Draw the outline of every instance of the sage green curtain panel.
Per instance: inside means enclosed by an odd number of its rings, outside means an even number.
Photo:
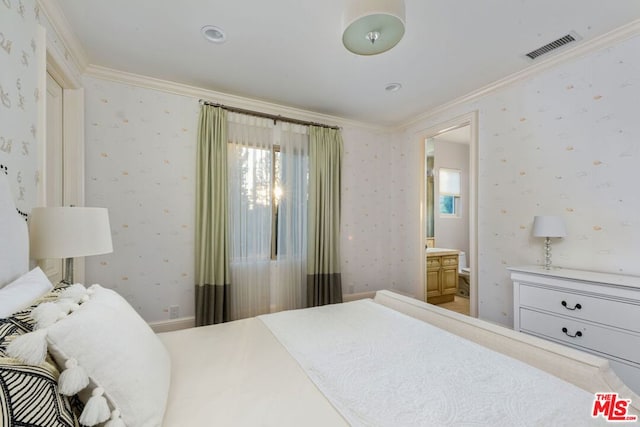
[[[307,306],[316,306],[342,302],[341,270],[340,263],[340,226],[341,192],[341,166],[343,154],[343,142],[340,130],[311,126],[309,130],[310,134],[309,159],[309,179],[307,257]]]
[[[197,153],[196,214],[196,273],[195,298],[196,326],[226,322],[230,320],[229,239],[228,214],[227,139],[227,112],[221,108],[203,105],[200,112]]]

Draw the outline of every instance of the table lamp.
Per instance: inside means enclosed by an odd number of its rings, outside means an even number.
[[[547,271],[551,269],[551,237],[566,237],[567,235],[565,224],[563,218],[559,216],[543,215],[545,216],[535,216],[533,224],[533,236],[538,237],[545,237],[545,262],[544,267]]]
[[[73,284],[73,258],[109,253],[113,251],[108,212],[107,208],[81,207],[40,207],[32,209],[29,221],[30,247],[30,256],[34,259],[65,258],[65,262],[63,283]]]

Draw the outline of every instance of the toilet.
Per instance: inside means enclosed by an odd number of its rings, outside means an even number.
[[[457,295],[462,297],[469,298],[470,292],[470,269],[467,263],[466,253],[462,251],[459,252],[458,273],[458,288]]]

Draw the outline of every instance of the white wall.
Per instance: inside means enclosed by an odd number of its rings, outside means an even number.
[[[566,219],[569,236],[553,244],[555,265],[592,270],[640,275],[638,244],[640,237],[640,197],[636,187],[640,179],[640,124],[638,106],[640,95],[640,36],[569,62],[491,93],[476,101],[461,105],[411,126],[392,142],[392,177],[396,190],[392,199],[392,211],[399,220],[392,223],[392,242],[397,247],[414,240],[419,228],[419,135],[426,129],[474,110],[479,111],[479,313],[482,318],[508,325],[512,325],[512,287],[505,267],[511,265],[541,263],[543,256],[541,239],[531,237],[532,218],[538,214],[560,214]],[[420,285],[420,251],[405,245],[403,250],[393,254],[391,277],[402,280],[413,293]]]
[[[434,226],[436,242],[436,246],[442,248],[459,249],[469,254],[469,145],[439,139],[434,142],[434,167],[436,175],[435,196],[435,209]],[[461,174],[460,215],[454,217],[448,216],[442,217],[439,213],[439,196],[438,175],[440,168],[453,169],[459,170]]]
[[[343,293],[355,293],[368,292],[383,289],[393,289],[397,285],[390,275],[391,263],[389,252],[393,250],[389,244],[392,227],[388,209],[393,189],[392,185],[388,178],[392,165],[389,157],[390,135],[361,129],[345,128],[343,134],[345,149],[343,168],[343,198],[341,239]]]
[[[98,283],[117,290],[131,303],[146,320],[152,321],[168,318],[167,306],[179,304],[182,316],[193,316],[195,189],[195,173],[198,102],[192,98],[89,78],[84,78],[86,98],[86,205],[108,207],[115,251],[111,254],[86,258],[86,283]]]
[[[195,189],[196,137],[199,108],[198,99],[94,78],[86,77],[84,83],[86,94],[86,205],[109,207],[113,235],[114,253],[86,258],[86,281],[117,289],[148,322],[168,319],[167,306],[179,304],[182,317],[193,316]],[[388,207],[391,191],[388,175],[391,165],[389,157],[389,135],[362,128],[344,127],[343,132],[345,151],[343,173],[342,247],[344,292],[355,293],[390,287],[388,249],[387,243],[391,229]]]

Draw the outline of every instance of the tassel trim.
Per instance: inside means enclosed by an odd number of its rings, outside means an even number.
[[[81,302],[84,297],[88,295],[88,291],[83,285],[79,284],[74,284],[69,287],[63,291],[60,295],[60,299],[69,299],[77,303]]]
[[[41,329],[33,332],[15,337],[7,347],[6,353],[11,357],[30,365],[40,365],[44,362],[47,352],[47,329]]]
[[[41,304],[32,310],[31,316],[36,322],[36,329],[45,329],[66,316],[66,314],[62,308],[56,303],[52,302],[47,302]]]
[[[124,422],[121,418],[121,416],[120,411],[116,409],[116,410],[112,411],[110,420],[106,423],[105,422],[104,427],[126,427],[125,423]]]
[[[90,381],[86,371],[80,366],[78,364],[77,360],[73,359],[68,359],[65,363],[66,368],[60,375],[58,382],[58,388],[60,393],[67,396],[71,396],[79,392],[88,386]]]
[[[79,418],[80,423],[87,426],[93,426],[108,420],[110,418],[111,414],[106,398],[104,396],[104,389],[97,387],[92,391],[92,395],[87,402]]]

